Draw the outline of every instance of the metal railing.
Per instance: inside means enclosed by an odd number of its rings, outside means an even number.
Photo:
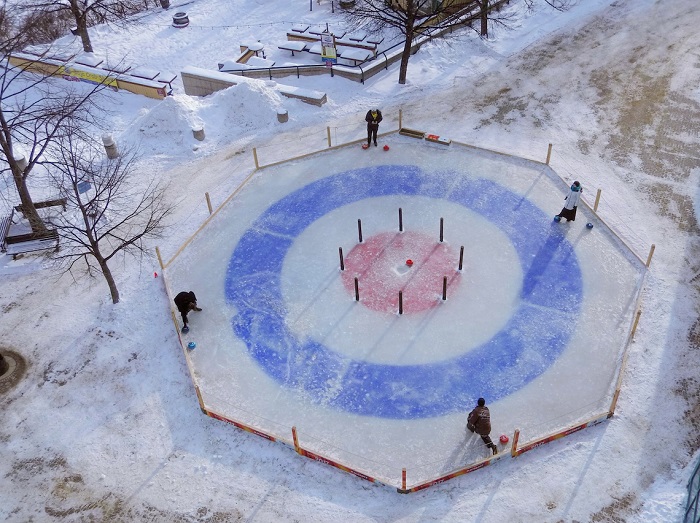
[[[700,523],[700,459],[699,459],[688,483],[688,497],[683,522],[686,523]]]

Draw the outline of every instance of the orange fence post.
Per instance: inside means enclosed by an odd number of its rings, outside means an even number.
[[[517,428],[514,433],[513,440],[511,448],[511,456],[516,458],[517,454],[517,446],[520,432]]]
[[[650,250],[646,264],[646,267],[649,268],[655,249],[655,244],[652,244]]]
[[[292,431],[294,447],[297,453],[301,454],[301,449],[299,444],[298,439],[296,428],[297,427],[293,426]]]

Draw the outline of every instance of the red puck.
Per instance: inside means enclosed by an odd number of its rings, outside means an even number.
[[[410,267],[413,265],[413,260],[409,259],[406,260],[406,265]]]
[[[388,145],[384,145],[383,147],[384,151],[388,151],[390,149]]]
[[[499,439],[499,441],[503,444],[505,444],[509,442],[509,439],[507,435],[503,434],[502,434]]]

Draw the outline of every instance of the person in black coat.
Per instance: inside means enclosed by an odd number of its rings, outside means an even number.
[[[183,322],[183,329],[188,327],[187,315],[190,310],[201,311],[202,309],[197,306],[197,300],[194,291],[182,291],[174,299],[177,308],[181,315]]]
[[[489,435],[491,430],[490,415],[489,409],[485,406],[485,402],[484,398],[479,398],[476,406],[470,413],[468,417],[467,428],[473,433],[475,432],[481,436],[482,440],[492,451],[495,456],[497,453],[497,447],[492,441]]]
[[[375,146],[377,146],[377,136],[379,124],[382,120],[382,115],[380,109],[370,109],[366,115],[368,141],[367,143],[368,147],[373,139],[373,141]]]

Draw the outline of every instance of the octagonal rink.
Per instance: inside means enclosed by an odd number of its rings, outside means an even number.
[[[390,484],[397,484],[405,467],[412,483],[430,479],[489,455],[481,439],[465,431],[467,414],[483,396],[491,410],[494,440],[519,428],[526,442],[608,410],[645,268],[585,206],[580,206],[576,222],[554,223],[572,180],[563,181],[546,165],[457,145],[444,146],[395,135],[386,138],[391,150],[347,146],[259,170],[170,263],[166,272],[172,294],[193,289],[204,312],[189,314],[191,331],[182,338],[198,345],[187,356],[206,409],[289,442],[295,425],[302,446]],[[584,199],[596,189],[584,187]]]

